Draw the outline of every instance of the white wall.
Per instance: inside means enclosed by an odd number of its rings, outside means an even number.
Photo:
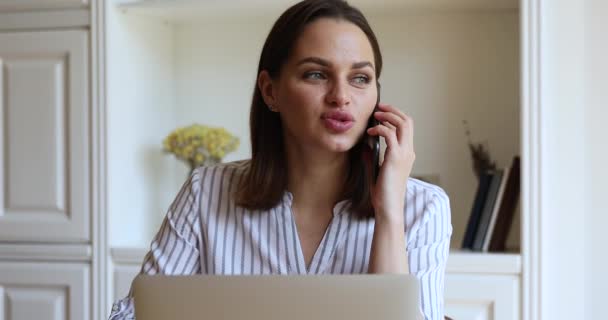
[[[148,246],[171,200],[177,192],[178,187],[174,182],[176,162],[172,157],[161,152],[162,140],[175,126],[175,116],[174,85],[172,27],[159,22],[134,15],[126,15],[119,11],[112,5],[107,6],[107,65],[108,155],[108,204],[110,239],[110,247]]]
[[[274,21],[269,17],[264,20],[241,22],[221,22],[178,25],[176,29],[176,89],[177,103],[176,114],[177,123],[181,126],[196,122],[209,125],[224,127],[241,139],[240,147],[234,152],[227,155],[225,161],[251,158],[251,152],[249,138],[249,113],[259,58],[264,41]]]
[[[586,179],[586,198],[585,263],[586,283],[585,294],[586,302],[585,307],[587,319],[600,319],[606,317],[605,298],[605,293],[608,286],[608,259],[606,246],[608,222],[608,205],[605,200],[606,196],[608,176],[608,144],[606,140],[608,136],[608,97],[606,92],[608,79],[608,38],[606,37],[608,9],[608,3],[604,0],[587,0],[585,9],[586,89],[586,119],[585,123],[586,163],[584,172]]]
[[[391,16],[374,14],[368,17],[381,43],[385,64],[381,79],[383,101],[394,104],[413,116],[416,124],[415,140],[417,158],[413,174],[438,174],[442,185],[451,196],[455,231],[452,245],[459,248],[477,186],[472,169],[462,123],[463,118],[469,121],[474,139],[487,140],[493,156],[501,167],[509,164],[513,156],[519,152],[519,50],[518,15],[516,11],[500,12],[452,13],[420,13]],[[238,151],[227,157],[226,161],[250,157],[248,122],[248,115],[259,55],[265,38],[273,22],[274,17],[253,22],[198,23],[179,26],[176,30],[177,92],[177,121],[181,126],[196,121],[223,126],[241,137],[242,145]],[[510,242],[511,246],[519,246],[519,226],[517,222]]]

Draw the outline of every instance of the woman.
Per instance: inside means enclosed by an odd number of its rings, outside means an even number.
[[[263,46],[250,116],[252,159],[194,170],[174,201],[144,260],[141,272],[147,274],[277,274],[412,273],[421,280],[421,309],[426,319],[443,319],[443,282],[451,232],[449,201],[443,189],[408,177],[414,162],[412,119],[393,106],[380,103],[375,113],[382,59],[377,39],[363,15],[344,1],[333,0],[305,0],[291,7],[276,22]],[[363,141],[366,134],[385,138],[387,148],[376,183],[372,181]],[[114,303],[111,319],[129,319],[133,317],[133,300],[128,297]],[[379,120],[379,125],[367,129],[369,116]]]

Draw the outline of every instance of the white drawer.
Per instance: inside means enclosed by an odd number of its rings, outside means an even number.
[[[456,320],[516,320],[521,318],[520,305],[520,278],[516,275],[494,275],[472,274],[447,274],[445,283],[446,289],[445,301],[446,303],[446,315]]]

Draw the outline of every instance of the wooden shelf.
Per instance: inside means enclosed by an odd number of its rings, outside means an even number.
[[[274,18],[291,5],[297,1],[289,0],[168,0],[115,0],[114,2],[117,7],[127,12],[160,18],[172,22],[178,22],[218,20],[222,21],[238,19],[253,19],[270,16]],[[517,10],[519,6],[519,0],[351,0],[350,3],[356,6],[366,13],[383,12],[388,13],[414,11],[420,10],[443,11],[507,10]]]

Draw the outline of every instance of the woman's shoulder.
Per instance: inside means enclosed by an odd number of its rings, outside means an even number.
[[[407,192],[406,196],[409,201],[410,198],[419,200],[422,199],[426,201],[432,200],[440,202],[447,202],[449,205],[449,198],[447,194],[444,189],[437,185],[414,178],[409,177],[407,184]]]
[[[194,180],[198,180],[203,186],[207,184],[207,185],[213,180],[222,180],[226,178],[230,179],[234,181],[234,178],[239,178],[247,169],[251,160],[247,159],[245,160],[241,160],[229,162],[210,165],[201,166],[195,169],[192,174]]]
[[[192,230],[196,235],[201,212],[205,208],[210,209],[212,204],[216,204],[213,208],[218,207],[217,203],[224,202],[229,193],[238,182],[237,176],[247,168],[249,160],[241,160],[232,162],[203,166],[197,168],[193,170],[178,192],[167,213],[167,219],[175,229],[179,229],[182,233],[185,230]]]
[[[244,174],[249,166],[251,160],[241,160],[237,161],[202,166],[194,169],[189,180],[196,185],[192,188],[198,193],[199,203],[208,203],[211,201],[227,201],[230,196],[237,186],[241,178]]]
[[[408,180],[406,197],[405,201],[406,205],[404,214],[407,227],[410,234],[411,240],[418,234],[426,232],[426,226],[431,226],[434,230],[439,226],[445,236],[451,235],[451,213],[449,196],[444,189],[439,186],[414,178],[409,178]]]

